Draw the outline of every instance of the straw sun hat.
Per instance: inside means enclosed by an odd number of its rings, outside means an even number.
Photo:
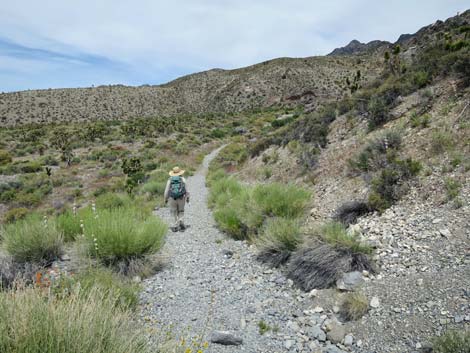
[[[173,168],[169,173],[170,176],[180,176],[184,174],[185,172],[186,171],[181,169],[177,166]]]

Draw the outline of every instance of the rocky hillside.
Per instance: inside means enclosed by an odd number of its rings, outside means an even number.
[[[303,104],[313,107],[325,100],[334,100],[342,97],[348,90],[346,79],[352,80],[357,71],[361,71],[361,86],[379,76],[383,65],[383,53],[391,48],[392,44],[382,41],[373,41],[366,44],[353,40],[345,47],[336,49],[326,57],[290,58],[279,58],[240,69],[230,70],[215,69],[182,77],[164,85],[132,87],[119,85],[84,88],[36,90],[0,94],[0,126],[9,126],[48,122],[128,119],[140,117],[169,116],[208,113],[228,113],[260,109],[274,106]],[[413,35],[401,35],[397,42],[402,48],[402,56],[411,60],[428,41],[452,28],[465,24],[469,21],[470,10],[460,15],[423,28]]]
[[[231,70],[215,69],[183,77],[164,85],[131,87],[121,85],[71,89],[37,90],[0,94],[0,125],[11,126],[20,124],[68,121],[84,121],[126,119],[138,117],[166,116],[205,113],[209,112],[220,113],[234,112],[264,108],[285,103],[295,103],[306,96],[310,101],[339,98],[344,92],[344,80],[358,70],[362,71],[364,82],[378,75],[378,61],[367,57],[361,58],[349,58],[311,57],[302,59],[284,58],[276,59],[241,69]]]

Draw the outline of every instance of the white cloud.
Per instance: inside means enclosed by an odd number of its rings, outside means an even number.
[[[433,0],[381,2],[370,0],[231,0],[185,0],[173,1],[151,0],[86,0],[76,1],[44,0],[5,1],[0,12],[0,32],[4,37],[26,46],[67,53],[85,53],[102,56],[117,62],[124,62],[136,73],[136,77],[148,77],[152,80],[158,80],[174,73],[190,72],[215,67],[234,68],[281,56],[291,56],[295,57],[325,54],[335,48],[346,44],[352,39],[367,41],[375,39],[394,40],[403,32],[414,32],[424,25],[454,15],[456,11],[465,8],[464,0]]]

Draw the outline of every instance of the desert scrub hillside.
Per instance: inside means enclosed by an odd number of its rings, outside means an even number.
[[[383,53],[383,70],[376,81],[351,91],[343,100],[323,104],[313,111],[279,115],[272,123],[276,128],[253,140],[239,141],[220,154],[217,168],[213,167],[211,186],[213,192],[222,194],[219,227],[236,237],[246,233],[257,249],[259,260],[280,268],[302,289],[309,292],[321,309],[334,314],[346,332],[351,332],[353,351],[368,352],[425,351],[433,346],[435,351],[468,351],[468,297],[465,292],[468,285],[468,226],[470,191],[469,179],[470,131],[469,48],[468,23],[460,21],[437,24],[426,29],[412,42],[417,45],[411,58],[405,43],[396,44]],[[280,183],[308,190],[312,197],[305,207],[305,218],[298,223],[294,220],[257,218],[260,230],[254,233],[250,216],[257,214],[256,203],[250,202],[254,209],[243,213],[243,207],[235,206],[237,199],[251,200],[250,189]]]
[[[374,57],[337,58],[323,57],[311,57],[301,59],[281,58],[237,70],[212,70],[183,77],[169,83],[159,86],[126,87],[121,85],[71,89],[37,90],[0,94],[0,126],[24,125],[36,123],[85,122],[101,120],[127,120],[135,117],[176,116],[193,114],[226,113],[249,111],[286,104],[296,104],[306,97],[312,103],[316,97],[335,99],[344,93],[345,79],[361,69],[363,81],[366,82],[377,75],[377,64]]]

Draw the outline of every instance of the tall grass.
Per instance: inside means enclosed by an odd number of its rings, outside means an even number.
[[[458,330],[450,330],[446,332],[441,336],[434,338],[433,343],[433,352],[440,353],[470,353],[470,329],[457,331]]]
[[[294,185],[285,185],[277,183],[270,184],[262,184],[255,187],[253,191],[253,201],[260,206],[264,215],[272,217],[282,217],[295,218],[301,216],[305,209],[305,207],[310,198],[310,194],[305,190]]]
[[[222,177],[212,182],[208,203],[214,210],[214,216],[216,221],[220,228],[236,239],[245,239],[260,233],[266,220],[278,217],[288,219],[296,219],[302,215],[310,198],[310,194],[305,190],[292,185],[284,185],[277,183],[262,185],[258,185],[254,187],[243,185],[233,178],[229,177]]]
[[[101,209],[109,209],[123,207],[129,207],[132,203],[132,201],[128,194],[109,193],[105,193],[96,198],[96,208]]]
[[[167,229],[166,225],[159,219],[153,216],[142,216],[139,209],[129,208],[118,208],[98,211],[95,217],[90,218],[85,221],[85,235],[89,242],[89,254],[99,259],[106,264],[115,264],[121,261],[127,261],[157,252],[163,244],[163,239]]]
[[[140,286],[127,278],[114,272],[109,269],[101,267],[91,267],[79,272],[66,283],[61,283],[58,287],[59,292],[65,289],[68,293],[77,283],[80,286],[81,294],[86,295],[98,288],[103,294],[103,295],[112,299],[116,305],[124,309],[134,309],[137,305]]]
[[[49,353],[62,353],[66,352],[83,353],[133,353],[150,352],[143,334],[137,330],[129,312],[121,309],[115,305],[115,300],[94,287],[85,295],[79,292],[73,292],[70,296],[60,300],[38,289],[29,288],[22,291],[0,293],[0,352]]]
[[[4,247],[8,253],[12,256],[15,261],[21,263],[29,262],[42,263],[48,263],[53,261],[61,255],[63,243],[63,234],[57,228],[54,223],[42,218],[38,215],[34,214],[12,224],[8,224],[1,229],[1,234],[0,238],[2,238]]]
[[[373,250],[369,245],[362,243],[358,237],[355,233],[348,233],[344,225],[338,222],[330,222],[325,224],[315,231],[315,235],[319,237],[324,241],[336,247],[346,249],[351,252],[356,253],[371,254]]]
[[[295,251],[302,240],[300,229],[300,223],[298,219],[280,218],[272,218],[267,221],[262,231],[260,237],[255,241],[260,247],[272,249],[279,251],[286,251],[290,252]]]

